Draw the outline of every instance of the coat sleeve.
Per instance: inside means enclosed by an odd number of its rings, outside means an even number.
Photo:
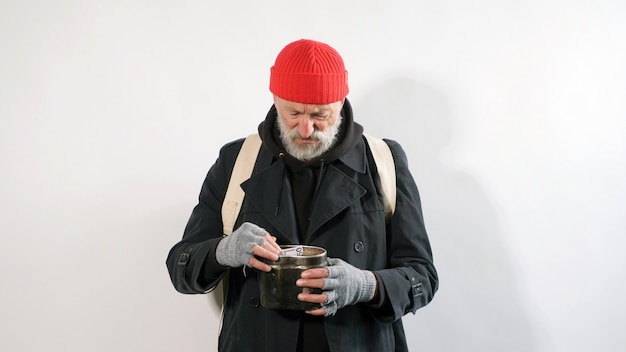
[[[384,302],[381,307],[372,310],[376,318],[382,321],[394,321],[410,312],[414,313],[420,308],[428,304],[433,298],[438,288],[438,275],[434,265],[432,252],[423,217],[418,189],[409,169],[406,154],[400,145],[396,141],[386,140],[391,149],[394,160],[396,172],[396,211],[387,225],[387,268],[375,272],[382,283]]]
[[[241,147],[243,139],[228,144],[221,148],[218,159],[209,170],[202,185],[197,204],[193,210],[185,228],[182,239],[170,249],[166,262],[171,280],[176,290],[182,293],[190,294],[205,293],[215,288],[225,272],[227,268],[219,265],[215,259],[215,249],[223,234],[223,228],[221,216],[221,208],[236,157]]]

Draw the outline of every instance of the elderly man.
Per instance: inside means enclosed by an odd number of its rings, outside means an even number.
[[[324,43],[302,39],[289,44],[278,54],[270,75],[270,90],[273,94],[273,104],[257,131],[262,142],[251,177],[241,184],[245,197],[232,234],[224,236],[221,209],[234,165],[243,143],[243,138],[224,145],[215,164],[209,170],[181,241],[174,245],[166,260],[173,286],[180,292],[191,294],[205,293],[215,288],[222,279],[228,280],[222,327],[219,338],[219,351],[290,351],[407,351],[407,346],[402,321],[403,316],[428,304],[437,290],[438,278],[422,214],[418,189],[408,167],[405,152],[396,141],[385,140],[391,151],[395,167],[396,201],[394,214],[387,218],[378,170],[362,127],[354,121],[351,106],[348,100],[348,79],[343,60],[336,50]],[[260,304],[259,278],[248,266],[264,273],[272,270],[268,264],[279,259],[282,244],[310,245],[327,249],[328,266],[304,270],[294,286],[319,290],[296,295],[298,300],[318,304],[309,310],[269,309]]]

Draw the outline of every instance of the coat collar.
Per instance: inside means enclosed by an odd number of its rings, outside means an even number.
[[[345,164],[345,165],[362,174],[366,172],[367,159],[365,149],[365,143],[361,137],[361,141],[356,144],[354,148],[347,153],[343,155],[338,159]]]
[[[246,194],[246,198],[253,204],[256,209],[282,233],[282,243],[299,243],[295,212],[293,206],[281,206],[276,212],[276,204],[292,204],[292,186],[288,179],[281,179],[280,166],[266,149],[262,148],[255,170],[259,170],[240,186]],[[324,180],[321,184],[311,215],[311,219],[306,237],[307,241],[311,240],[311,234],[315,232],[325,223],[366,194],[366,190],[340,169],[347,167],[358,173],[365,173],[367,168],[367,157],[365,151],[365,143],[362,139],[353,149],[328,166]],[[283,192],[278,192],[279,187],[283,187]],[[269,188],[268,185],[277,185]],[[282,181],[282,185],[277,184]]]

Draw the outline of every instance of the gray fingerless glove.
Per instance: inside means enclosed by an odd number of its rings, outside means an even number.
[[[264,229],[252,223],[247,222],[242,224],[239,228],[224,238],[218,243],[215,256],[218,263],[223,266],[238,267],[248,265],[253,252],[253,246],[256,244],[262,246],[266,240],[263,237],[266,232]]]
[[[336,258],[329,258],[328,263],[329,277],[324,279],[324,285],[323,289],[328,297],[327,302],[322,305],[326,310],[326,316],[334,315],[338,309],[348,305],[352,305],[361,302],[368,302],[374,298],[376,287],[376,279],[373,272],[359,269],[340,259]]]

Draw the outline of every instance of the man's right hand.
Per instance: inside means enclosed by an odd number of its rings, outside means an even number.
[[[280,246],[276,243],[276,239],[263,229],[252,223],[246,222],[231,234],[225,237],[218,243],[216,251],[216,260],[220,265],[232,267],[238,267],[246,265],[262,271],[269,272],[272,267],[254,257],[256,256],[273,261],[278,260],[281,251]]]

